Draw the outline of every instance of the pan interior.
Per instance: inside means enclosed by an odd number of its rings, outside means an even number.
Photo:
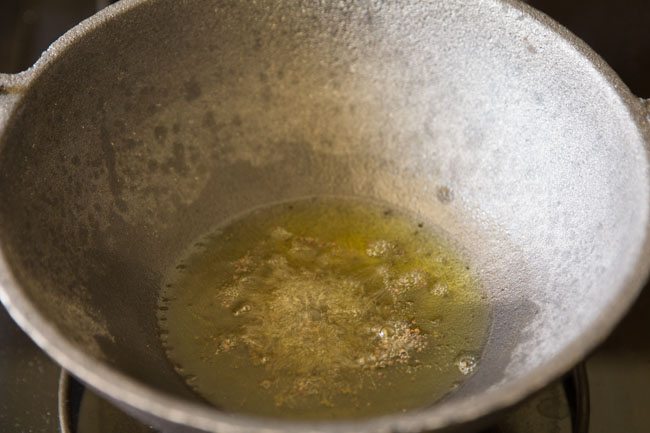
[[[494,0],[468,6],[461,0],[426,2],[302,2],[259,0],[255,2],[187,1],[144,1],[84,34],[82,29],[33,82],[0,140],[0,231],[3,251],[14,278],[52,326],[96,361],[107,364],[139,382],[180,398],[197,401],[167,360],[157,335],[156,302],[163,275],[187,243],[232,217],[257,206],[309,196],[335,195],[373,198],[403,208],[444,229],[466,252],[485,288],[493,319],[479,371],[451,399],[488,399],[503,386],[527,379],[536,368],[554,363],[567,347],[580,341],[594,326],[608,321],[608,312],[629,287],[646,239],[648,183],[647,160],[643,140],[626,105],[609,81],[576,49],[528,15]]]

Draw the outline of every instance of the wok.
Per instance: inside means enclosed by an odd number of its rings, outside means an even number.
[[[198,432],[407,432],[464,428],[523,399],[568,370],[604,338],[634,300],[649,270],[649,181],[647,144],[650,138],[648,106],[633,95],[601,59],[574,36],[542,14],[516,1],[315,1],[123,0],[80,24],[52,45],[31,69],[17,75],[0,75],[0,298],[16,321],[59,364],[121,407],[166,431]],[[189,242],[231,216],[264,203],[323,194],[373,197],[409,209],[441,227],[463,248],[485,288],[493,322],[478,372],[456,392],[431,407],[369,419],[302,423],[258,418],[209,407],[188,390],[164,356],[156,329],[156,299],[162,276]]]

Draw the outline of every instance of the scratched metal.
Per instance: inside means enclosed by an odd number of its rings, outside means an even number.
[[[521,4],[508,1],[274,1],[124,0],[80,24],[57,41],[30,70],[14,76],[0,75],[0,296],[17,323],[55,360],[123,408],[166,431],[251,432],[408,432],[462,428],[517,402],[565,372],[608,334],[636,296],[648,270],[649,181],[647,143],[650,134],[647,108],[587,46],[545,16]],[[494,322],[478,373],[451,397],[427,409],[354,422],[290,423],[225,413],[199,402],[171,369],[156,338],[155,303],[161,276],[187,242],[230,216],[262,203],[316,194],[352,194],[376,197],[409,209],[445,229],[461,245],[487,289]]]

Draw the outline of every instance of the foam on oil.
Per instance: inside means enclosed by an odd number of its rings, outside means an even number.
[[[357,418],[428,406],[457,387],[478,368],[481,350],[487,335],[488,313],[478,282],[453,248],[424,223],[388,206],[359,199],[318,198],[260,208],[215,230],[195,244],[170,273],[160,298],[159,319],[161,338],[170,360],[192,388],[206,400],[225,410],[267,416],[297,419]]]

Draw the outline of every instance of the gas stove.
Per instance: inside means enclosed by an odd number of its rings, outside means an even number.
[[[645,433],[650,432],[650,299],[650,289],[646,288],[628,315],[606,342],[571,372],[519,406],[506,412],[484,433]],[[134,433],[155,432],[151,427],[140,424],[89,390],[65,373],[28,339],[0,306],[0,433]],[[650,98],[650,3],[645,0],[631,0],[623,5],[612,0],[528,0],[529,4],[544,11],[571,29],[603,56],[637,95]],[[67,29],[112,1],[108,0],[2,0],[0,19],[0,72],[17,72],[32,64],[42,50]]]
[[[0,406],[0,432],[49,433],[155,433],[154,429],[133,419],[94,393],[63,371],[31,342],[13,322],[5,311],[0,311],[0,385],[3,397]],[[559,381],[554,383],[520,406],[508,412],[496,423],[482,433],[585,433],[589,431],[589,392],[585,365],[581,364]]]

